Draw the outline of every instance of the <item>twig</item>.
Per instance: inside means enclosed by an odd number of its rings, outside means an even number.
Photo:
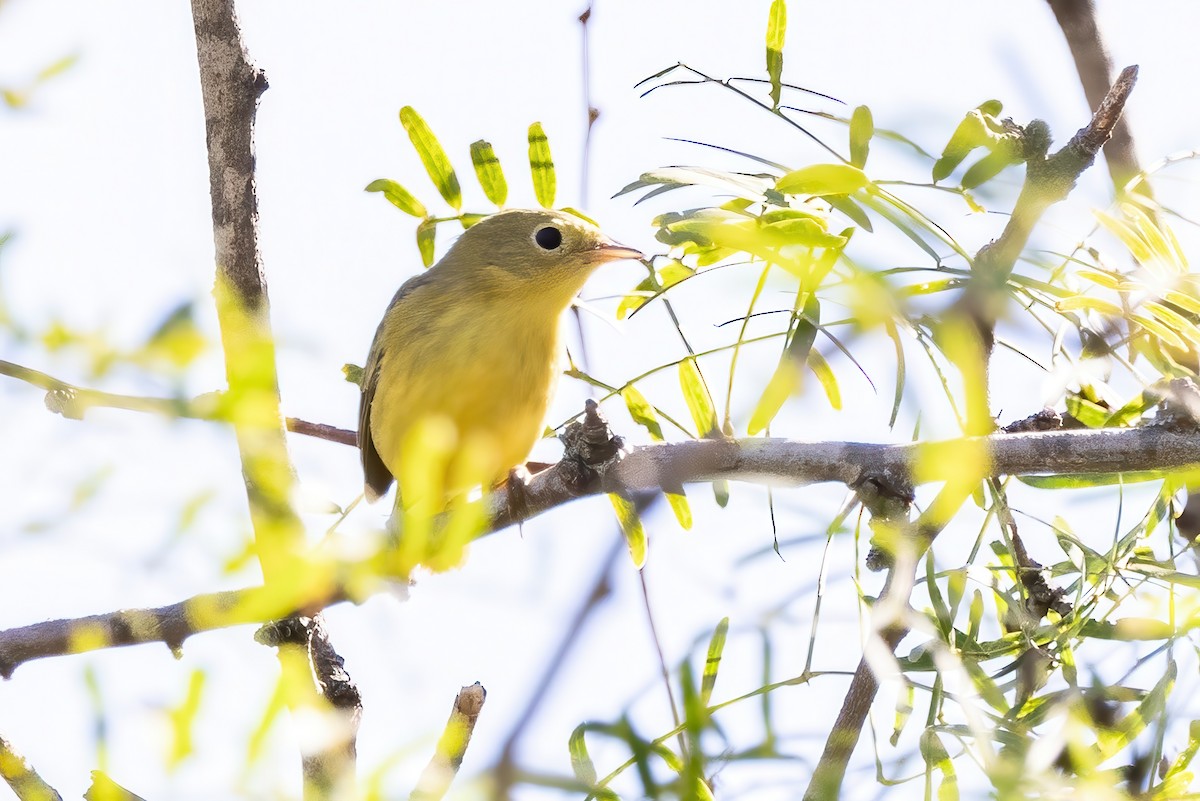
[[[60,794],[44,781],[24,756],[17,752],[7,739],[0,737],[0,775],[20,801],[62,801]]]
[[[1097,107],[1089,123],[1078,131],[1064,147],[1052,155],[1047,156],[1051,140],[1049,128],[1043,121],[1035,120],[1023,129],[1021,143],[1026,169],[1025,180],[1008,222],[999,237],[980,248],[973,261],[970,279],[957,307],[948,317],[952,319],[962,315],[978,337],[983,362],[982,389],[986,394],[988,369],[994,344],[994,330],[1004,296],[1002,291],[1035,226],[1049,206],[1066,198],[1080,175],[1092,164],[1097,153],[1109,138],[1120,117],[1137,78],[1137,66],[1131,66],[1124,69]],[[977,410],[968,418],[968,430],[975,434],[984,433],[990,424],[986,413],[982,414]],[[986,400],[975,407],[986,407]]]
[[[1050,6],[1071,52],[1089,107],[1096,108],[1100,106],[1109,88],[1113,64],[1096,21],[1094,3],[1090,0],[1047,0]],[[1144,173],[1137,159],[1134,141],[1128,121],[1122,117],[1113,126],[1110,137],[1103,149],[1110,176],[1119,195],[1131,180]],[[1146,197],[1154,197],[1149,183],[1143,179],[1132,189]]]
[[[628,549],[623,537],[618,533],[613,539],[612,544],[581,604],[567,626],[553,654],[547,662],[534,686],[534,691],[505,740],[501,755],[492,774],[495,782],[492,797],[498,801],[504,801],[508,799],[517,774],[516,750],[524,733],[543,702],[568,655],[578,641],[587,620],[611,593],[610,574],[614,565]]]
[[[296,656],[304,665],[301,682],[307,686],[296,688],[307,697],[307,706],[320,706],[313,694],[318,694],[329,712],[324,718],[326,735],[320,739],[320,751],[302,753],[306,795],[334,799],[358,799],[356,783],[356,738],[362,712],[362,699],[357,687],[344,667],[344,661],[332,646],[323,617],[319,614],[312,617],[293,617],[269,623],[256,632],[255,639],[262,644],[279,648],[281,660]]]
[[[78,618],[44,621],[21,627],[0,631],[0,678],[9,679],[19,665],[37,659],[149,643],[162,643],[177,653],[186,639],[197,633],[250,623],[261,623],[300,611],[318,610],[350,598],[344,587],[333,587],[326,592],[304,597],[302,587],[284,597],[278,589],[260,586],[230,591],[202,594],[163,607],[121,610]]]
[[[222,393],[209,393],[190,399],[127,395],[107,392],[83,387],[60,380],[43,372],[0,359],[0,373],[46,390],[45,404],[49,410],[70,419],[80,420],[90,408],[115,408],[172,417],[225,422],[220,413]],[[288,431],[346,445],[357,446],[357,432],[321,423],[314,423],[289,416],[284,422]]]
[[[486,698],[486,689],[477,681],[474,685],[463,687],[457,695],[449,718],[437,745],[435,753],[419,778],[417,785],[410,796],[410,801],[437,801],[444,796],[460,767],[471,738],[475,724]]]

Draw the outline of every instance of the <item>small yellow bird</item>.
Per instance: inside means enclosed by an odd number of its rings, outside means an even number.
[[[375,334],[363,374],[358,432],[367,500],[379,499],[399,475],[403,493],[406,451],[431,423],[452,440],[452,457],[440,484],[449,492],[482,483],[486,489],[524,461],[544,430],[545,418],[559,373],[559,321],[594,269],[610,260],[646,258],[640,252],[616,243],[591,224],[571,214],[541,210],[508,210],[487,217],[466,230],[440,261],[424,273],[405,282],[393,298]]]

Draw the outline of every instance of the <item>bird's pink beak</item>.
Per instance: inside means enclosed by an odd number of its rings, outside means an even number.
[[[635,249],[620,244],[612,240],[607,239],[592,251],[596,260],[604,262],[627,259],[643,260],[647,258],[643,253]]]

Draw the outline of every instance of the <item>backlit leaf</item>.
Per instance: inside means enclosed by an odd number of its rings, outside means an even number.
[[[716,410],[707,386],[704,381],[694,357],[690,356],[679,362],[679,378],[684,397],[700,437],[706,437],[719,430]]]
[[[366,192],[382,192],[386,199],[402,211],[413,216],[421,218],[427,216],[427,210],[421,202],[400,184],[390,179],[379,179],[372,182],[365,187]]]
[[[508,187],[498,158],[491,144],[484,140],[478,140],[470,145],[471,158],[478,179],[486,197],[494,204],[499,207],[503,207],[507,198]]]
[[[426,171],[444,200],[457,211],[461,210],[462,202],[461,189],[456,175],[445,151],[423,118],[410,106],[404,106],[400,112],[400,122],[405,129]]]
[[[852,165],[861,169],[865,166],[868,157],[870,140],[874,134],[873,118],[870,109],[864,105],[855,108],[851,115],[849,128],[850,150],[850,160]]]
[[[556,192],[556,177],[554,165],[547,137],[540,122],[535,122],[530,127],[528,133],[529,159],[535,194],[538,202],[544,208],[553,208]]]
[[[846,164],[816,164],[793,171],[780,178],[776,184],[776,190],[786,194],[797,194],[821,196],[826,195],[849,195],[870,184],[870,180],[860,168]]]
[[[610,492],[608,496],[617,515],[619,523],[626,540],[635,567],[640,570],[644,566],[647,553],[647,540],[645,531],[635,506],[632,502],[621,496]]]
[[[425,267],[433,266],[435,254],[435,246],[436,224],[432,219],[425,219],[418,226],[416,231],[417,245]]]
[[[786,31],[787,17],[785,0],[773,0],[770,8],[766,39],[766,65],[771,88],[770,95],[773,107],[778,107],[781,96],[781,80],[783,65],[783,49]]]

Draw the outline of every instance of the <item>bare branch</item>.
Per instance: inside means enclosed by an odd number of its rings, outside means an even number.
[[[304,675],[312,677],[314,684],[308,690],[318,694],[334,717],[327,725],[329,735],[321,739],[321,750],[301,755],[306,795],[324,799],[358,799],[356,784],[356,738],[362,712],[362,699],[357,687],[345,669],[343,660],[333,647],[323,617],[319,614],[312,617],[293,617],[269,623],[256,633],[255,639],[262,644],[279,648],[281,659],[285,658],[285,649],[294,649],[300,653],[307,668]]]
[[[464,686],[456,697],[451,714],[437,745],[435,754],[420,776],[416,787],[410,796],[410,801],[436,801],[443,798],[460,767],[471,738],[475,724],[486,698],[486,689],[477,681],[474,685]]]
[[[301,611],[319,610],[329,605],[351,599],[344,587],[334,587],[319,595],[306,598],[294,593],[290,597],[273,588],[253,587],[239,590],[203,594],[169,605],[156,608],[120,610],[73,619],[50,620],[0,632],[0,677],[8,680],[19,665],[37,659],[149,643],[163,643],[177,653],[187,638],[196,633],[250,623],[261,623]]]
[[[1093,0],[1047,0],[1071,52],[1089,107],[1099,108],[1108,91],[1113,70],[1112,61],[1098,26]],[[1124,117],[1113,124],[1111,136],[1103,148],[1108,169],[1118,195],[1133,178],[1143,172],[1137,158],[1135,145],[1130,126]],[[1136,191],[1148,197],[1153,197],[1148,181],[1141,181],[1136,186]]]
[[[61,795],[42,779],[25,757],[18,753],[7,739],[0,737],[0,775],[20,801],[62,801]]]

